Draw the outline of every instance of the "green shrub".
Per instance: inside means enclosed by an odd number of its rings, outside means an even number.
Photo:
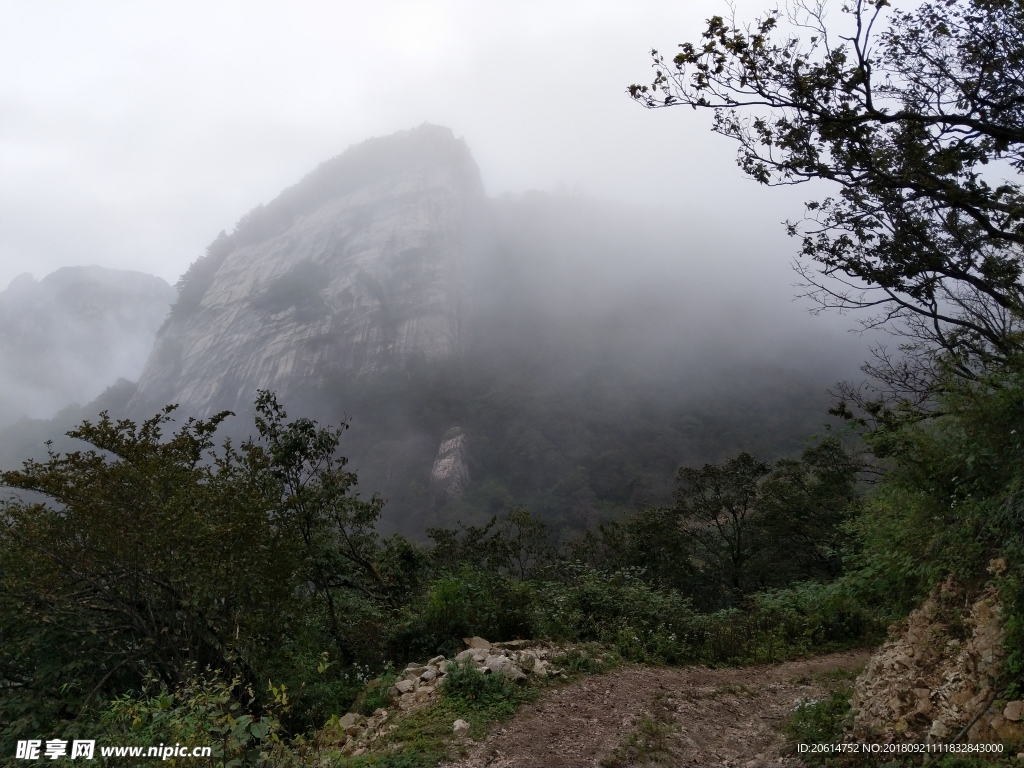
[[[571,577],[564,582],[549,582],[539,586],[535,624],[543,635],[557,640],[596,641],[613,648],[624,658],[632,661],[675,664],[698,663],[761,663],[777,661],[812,652],[867,644],[882,636],[886,623],[884,615],[867,607],[841,584],[829,585],[812,582],[748,597],[742,607],[705,614],[694,611],[688,599],[675,590],[658,588],[646,582],[635,568],[606,574],[577,564],[569,570]]]
[[[624,658],[636,661],[650,660],[671,663],[682,662],[689,656],[684,636],[695,615],[689,601],[675,590],[657,588],[644,581],[638,569],[624,569],[608,574],[578,563],[565,566],[565,581],[543,583],[538,588],[535,623],[541,635],[559,640],[580,641],[595,641],[616,648]]]
[[[368,682],[356,700],[354,710],[368,717],[379,708],[386,708],[393,702],[392,688],[398,680],[398,676],[390,670],[377,678]]]
[[[522,690],[513,680],[502,674],[483,674],[471,661],[461,662],[453,660],[447,665],[441,688],[442,695],[447,700],[474,709],[486,709],[505,715],[514,713],[517,704],[524,698]]]
[[[271,710],[259,715],[254,708],[254,691],[245,689],[237,677],[228,683],[215,672],[194,675],[173,690],[152,677],[147,679],[147,689],[139,693],[127,693],[112,700],[99,715],[99,722],[107,740],[116,744],[184,744],[194,746],[212,746],[212,756],[225,766],[282,764],[289,757],[279,741],[280,720]],[[284,686],[271,686],[268,692],[278,711],[285,711],[289,708],[288,693]]]
[[[414,659],[441,654],[452,656],[460,649],[462,638],[475,635],[500,640],[532,637],[535,633],[533,606],[536,600],[533,585],[502,574],[463,567],[456,573],[436,579],[428,585],[426,594],[412,604],[400,629],[391,640],[392,657]]]
[[[597,674],[607,671],[610,665],[596,655],[577,648],[572,648],[564,653],[553,656],[551,662],[566,673],[573,674]]]
[[[0,482],[28,496],[0,499],[0,753],[6,753],[22,735],[87,727],[74,721],[102,703],[145,688],[154,675],[174,690],[190,681],[196,667],[222,670],[224,679],[239,679],[261,709],[270,705],[266,683],[285,680],[302,704],[288,717],[303,730],[353,699],[358,687],[340,665],[351,668],[373,639],[373,621],[379,621],[393,591],[374,564],[383,549],[374,528],[384,502],[359,499],[353,491],[356,479],[337,452],[341,430],[324,429],[306,418],[290,422],[271,392],[261,392],[256,402],[258,439],[215,448],[214,435],[228,411],[204,420],[189,419],[173,435],[166,434],[174,406],[141,424],[102,415],[96,423],[84,422],[68,435],[91,444],[87,450],[49,454],[45,462],[26,461],[20,471],[0,473]],[[329,676],[316,671],[318,655],[327,647],[338,665]]]
[[[834,743],[840,741],[850,713],[850,698],[852,694],[852,688],[848,683],[831,689],[827,698],[821,700],[801,702],[791,713],[784,729],[793,749],[798,744]],[[826,755],[819,753],[805,753],[800,758],[814,764],[824,764]]]

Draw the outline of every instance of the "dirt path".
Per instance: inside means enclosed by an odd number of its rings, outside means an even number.
[[[802,699],[820,699],[826,692],[826,684],[811,677],[830,670],[861,667],[868,659],[868,652],[850,652],[770,666],[720,669],[697,667],[678,669],[625,666],[605,675],[592,676],[560,689],[548,691],[480,743],[470,745],[468,757],[452,765],[461,768],[589,768],[609,759],[622,766],[643,762],[679,766],[776,766],[800,763],[782,756],[784,741],[780,730],[789,711]],[[627,749],[632,734],[634,743],[648,750],[645,757],[637,761],[635,752]]]

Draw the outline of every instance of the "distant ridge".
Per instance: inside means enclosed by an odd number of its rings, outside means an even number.
[[[3,406],[0,425],[8,424],[22,417],[47,418],[71,403],[87,403],[120,377],[136,379],[154,342],[156,331],[164,320],[175,297],[174,289],[161,278],[134,271],[108,269],[96,266],[64,267],[37,281],[29,273],[18,276],[0,295],[0,390]]]

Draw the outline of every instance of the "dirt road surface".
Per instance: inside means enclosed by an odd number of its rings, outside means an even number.
[[[701,667],[666,669],[629,665],[545,693],[479,743],[468,744],[468,754],[450,768],[580,768],[605,765],[614,768],[636,765],[772,767],[801,765],[799,761],[784,753],[785,739],[781,731],[788,714],[802,700],[816,700],[827,696],[827,683],[813,676],[839,669],[856,669],[867,663],[867,651],[843,653],[769,666],[717,669]]]

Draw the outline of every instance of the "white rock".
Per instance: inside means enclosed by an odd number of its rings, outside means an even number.
[[[462,735],[468,733],[471,727],[467,721],[461,719],[457,719],[453,725],[453,731],[455,735]]]
[[[486,667],[494,674],[502,674],[511,679],[516,680],[524,678],[525,674],[512,660],[504,656],[490,656],[485,663]]]

